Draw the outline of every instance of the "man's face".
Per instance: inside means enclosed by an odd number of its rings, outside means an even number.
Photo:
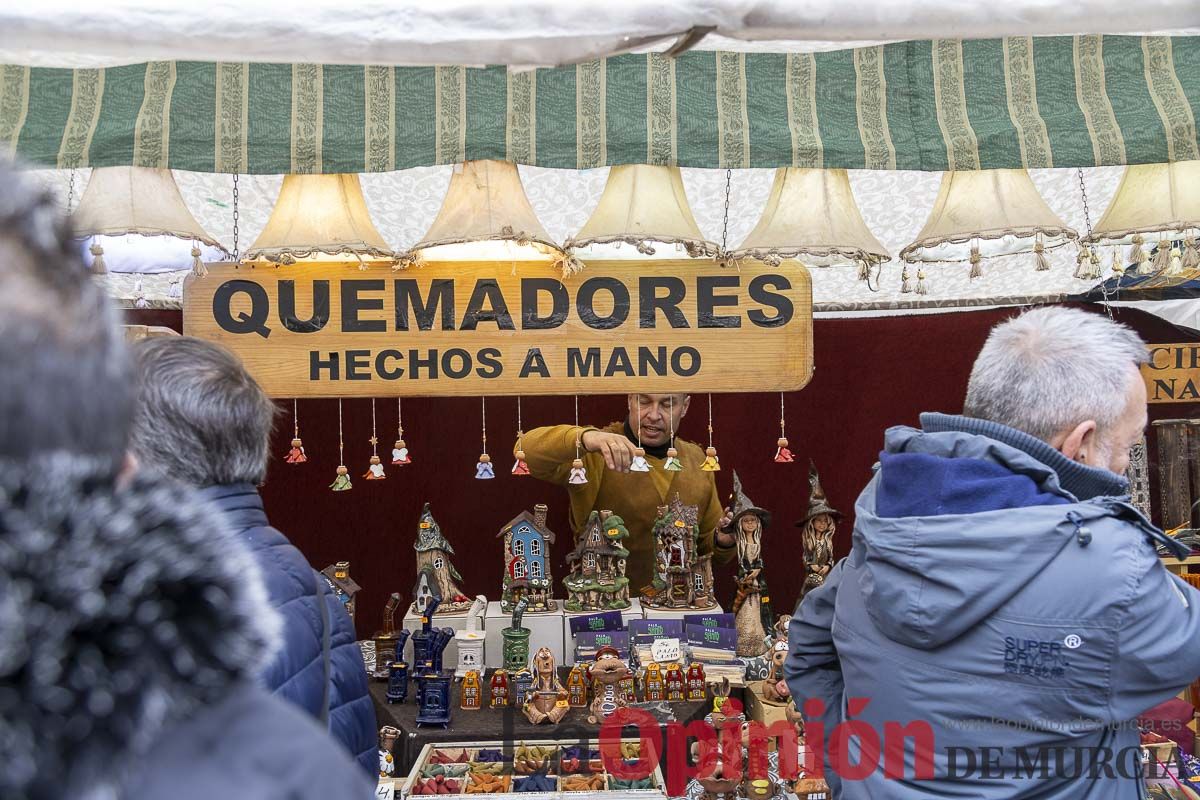
[[[643,444],[653,447],[665,445],[669,442],[672,429],[678,431],[681,420],[685,416],[690,400],[689,396],[684,394],[642,394],[628,396],[630,428],[637,434],[640,426],[640,438]]]
[[[1126,406],[1120,418],[1106,430],[1097,431],[1097,441],[1086,463],[1090,466],[1100,467],[1117,474],[1123,474],[1129,465],[1131,448],[1141,440],[1148,422],[1146,388],[1137,366],[1130,365],[1131,377],[1131,385],[1126,397]]]

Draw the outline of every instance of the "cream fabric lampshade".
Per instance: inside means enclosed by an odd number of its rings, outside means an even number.
[[[717,244],[704,238],[692,214],[678,167],[643,165],[619,165],[611,168],[603,192],[595,210],[581,230],[567,245],[577,250],[600,244],[625,243],[634,244],[642,255],[671,257],[670,253],[660,253],[651,243],[677,244],[684,247],[690,257],[715,256],[719,250]]]
[[[999,169],[978,171],[949,171],[944,173],[935,205],[918,237],[901,251],[901,259],[910,262],[951,262],[972,260],[973,249],[983,258],[1034,251],[1039,240],[1047,250],[1077,240],[1077,233],[1047,206],[1024,169]]]
[[[427,233],[410,251],[409,259],[426,261],[447,260],[566,260],[566,255],[544,229],[527,197],[516,164],[496,160],[474,160],[455,166],[442,206]]]
[[[303,175],[289,174],[284,178],[277,201],[263,230],[246,254],[246,259],[288,264],[303,260],[359,262],[372,259],[391,260],[395,255],[372,223],[357,174],[333,174]]]
[[[740,245],[729,253],[730,258],[737,259],[749,257],[774,263],[786,258],[800,258],[817,266],[851,262],[868,263],[891,260],[888,252],[866,226],[853,195],[846,169],[828,169],[778,168],[764,211],[757,225]]]

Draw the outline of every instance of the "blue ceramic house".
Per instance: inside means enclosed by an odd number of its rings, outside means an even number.
[[[505,568],[502,591],[501,606],[504,611],[511,611],[522,596],[528,598],[528,612],[553,611],[557,604],[551,599],[552,583],[550,564],[551,548],[555,540],[555,535],[546,525],[548,510],[546,504],[536,505],[533,512],[523,512],[504,526],[498,535],[504,542]]]

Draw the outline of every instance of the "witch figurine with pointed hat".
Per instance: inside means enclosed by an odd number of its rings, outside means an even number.
[[[729,506],[732,517],[729,525],[721,531],[733,536],[736,542],[738,563],[737,588],[732,610],[734,614],[737,633],[737,656],[752,657],[762,654],[767,646],[767,632],[773,622],[765,576],[763,572],[762,537],[771,520],[771,513],[755,505],[744,492],[740,479],[735,470],[733,478],[734,487]]]
[[[833,539],[838,521],[843,515],[829,505],[814,463],[810,461],[810,496],[807,514],[795,524],[802,529],[802,540],[805,577],[801,592],[801,597],[822,584],[833,566]]]
[[[435,613],[452,613],[464,611],[470,607],[473,601],[462,592],[458,585],[463,579],[451,562],[449,557],[455,554],[448,540],[443,536],[440,527],[431,514],[429,503],[425,503],[418,526],[417,538],[414,547],[417,554],[417,571],[420,575],[423,570],[428,570],[427,574],[431,575],[436,583],[442,600]]]

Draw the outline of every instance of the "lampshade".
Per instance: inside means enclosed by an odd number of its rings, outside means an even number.
[[[584,226],[567,245],[577,250],[593,245],[625,242],[636,246],[643,255],[657,255],[651,242],[681,245],[691,257],[716,256],[719,250],[717,244],[704,238],[692,214],[678,167],[643,165],[619,165],[611,168],[603,192],[596,208]]]
[[[372,259],[394,259],[394,254],[372,223],[357,174],[332,174],[302,175],[290,174],[284,177],[278,198],[264,229],[246,253],[246,259],[288,264],[303,260],[360,262]]]
[[[1200,263],[1200,254],[1197,250],[1196,233],[1200,226],[1200,160],[1159,164],[1131,165],[1126,168],[1112,201],[1086,241],[1091,244],[1132,245],[1127,262],[1136,265],[1142,274],[1164,271],[1195,270]],[[1172,241],[1181,238],[1185,241],[1182,255],[1176,254],[1177,269],[1172,270]],[[1157,241],[1159,248],[1153,262],[1142,245],[1148,241]]]
[[[496,160],[474,160],[455,166],[442,206],[427,233],[410,251],[408,258],[422,261],[495,259],[510,260],[553,260],[563,262],[569,260],[561,247],[555,244],[543,227],[527,197],[516,164]]]
[[[1025,169],[997,169],[978,171],[949,171],[944,173],[937,198],[930,214],[918,237],[901,251],[901,258],[908,262],[937,262],[972,261],[972,278],[980,274],[979,259],[1034,251],[1037,255],[1038,269],[1050,268],[1042,254],[1043,250],[1061,246],[1077,239],[1077,233],[1066,225],[1044,202]]]
[[[759,222],[742,243],[728,254],[733,259],[751,257],[774,264],[785,258],[801,258],[815,265],[851,262],[868,263],[890,260],[890,255],[866,226],[852,193],[847,171],[843,169],[788,168],[777,169],[771,191]]]

